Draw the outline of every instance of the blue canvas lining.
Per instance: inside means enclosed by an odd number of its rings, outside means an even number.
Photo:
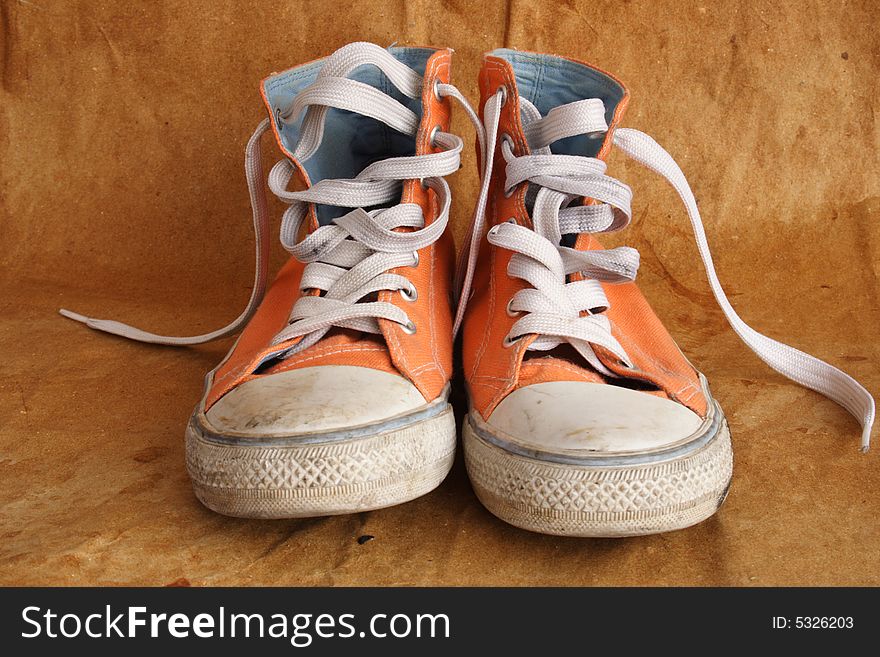
[[[618,82],[599,71],[582,64],[554,56],[506,49],[497,49],[490,54],[510,62],[514,71],[519,95],[533,103],[544,117],[554,107],[583,99],[596,98],[603,100],[606,122],[610,124],[617,106],[624,96],[625,90]],[[601,140],[591,139],[583,134],[558,141],[551,145],[551,151],[555,153],[595,157],[601,146]]]
[[[352,178],[374,161],[391,157],[415,155],[415,138],[397,132],[380,121],[352,112],[330,108],[327,114],[323,140],[315,154],[302,164],[312,184],[327,178]],[[325,60],[319,60],[268,78],[264,83],[264,90],[273,112],[273,117],[283,145],[290,153],[295,150],[299,138],[304,112],[291,123],[282,123],[277,120],[277,113],[286,109],[303,89],[315,81]],[[377,88],[396,99],[420,117],[422,112],[421,99],[411,99],[401,94],[376,66],[362,66],[352,72],[349,77]],[[426,48],[393,47],[388,49],[393,56],[423,76],[427,61],[435,51]],[[320,223],[325,223],[349,210],[330,206],[319,206],[317,210]]]

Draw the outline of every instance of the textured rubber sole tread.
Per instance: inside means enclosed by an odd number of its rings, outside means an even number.
[[[273,447],[220,443],[206,439],[191,428],[186,431],[186,459],[195,494],[206,507],[225,515],[252,518],[291,518],[346,514],[378,509],[409,501],[429,492],[441,483],[452,467],[457,433],[452,411],[449,407],[439,415],[395,430],[346,441]]]
[[[541,461],[509,452],[482,439],[465,419],[463,435],[465,461],[471,481],[479,499],[487,509],[502,520],[520,528],[546,534],[587,537],[613,537],[655,534],[681,529],[698,523],[714,514],[725,499],[732,475],[732,451],[728,424],[723,420],[715,437],[695,451],[667,461],[640,465],[603,467],[559,464]]]

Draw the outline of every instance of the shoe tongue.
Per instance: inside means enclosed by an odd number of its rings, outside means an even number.
[[[436,51],[428,48],[388,48],[396,64],[377,64],[375,50],[384,50],[370,44],[350,44],[327,58],[267,78],[262,85],[263,97],[271,118],[276,139],[283,152],[294,162],[298,172],[309,187],[325,179],[352,179],[372,163],[392,157],[412,155],[415,150],[416,129],[409,130],[409,120],[412,116],[417,123],[422,120],[421,98],[423,77],[428,61]],[[312,128],[304,121],[307,111],[316,110],[315,106],[310,106],[285,119],[286,113],[298,97],[325,79],[344,78],[381,92],[400,104],[397,112],[384,112],[382,120],[371,115],[343,109],[345,102],[327,106],[320,129],[320,139],[315,140]],[[319,204],[316,209],[319,222],[325,224],[347,212],[350,208]],[[401,131],[399,126],[404,125],[408,129]],[[307,153],[300,157],[302,148]]]
[[[605,122],[612,130],[619,122],[628,99],[628,93],[623,83],[601,70],[581,62],[552,55],[523,52],[500,48],[492,53],[509,64],[515,79],[524,125],[530,123],[529,106],[537,111],[541,117],[548,117],[554,109],[577,103],[583,105],[582,101],[597,100],[603,104]],[[610,145],[610,131],[606,131],[602,136],[591,137],[585,134],[574,135],[560,139],[551,144],[552,153],[605,158]]]
[[[520,101],[520,117],[526,139],[532,153],[562,153],[581,156],[596,157],[608,132],[608,124],[605,118],[605,108],[601,99],[593,98],[574,101],[550,109],[546,116],[542,116],[536,106],[523,97]]]
[[[611,147],[613,130],[621,122],[628,99],[628,91],[619,80],[587,64],[555,56],[506,50],[494,53],[508,62],[514,75],[519,102],[521,123],[526,137],[533,146],[532,152],[588,157],[606,160]],[[537,189],[531,185],[526,197],[526,205],[531,213]],[[576,247],[577,235],[565,235],[562,244],[568,247]]]
[[[603,100],[596,98],[578,100],[551,108],[545,116],[530,100],[520,97],[519,102],[521,123],[526,141],[532,155],[544,155],[559,154],[600,159],[604,161],[609,150],[611,135],[605,115],[606,111]],[[536,185],[529,184],[525,199],[525,205],[530,214],[533,212],[537,194],[540,188]],[[564,237],[564,246],[573,246],[576,236],[570,235]],[[574,204],[586,202],[582,197],[580,201],[572,200]],[[619,116],[615,116],[614,120],[619,120]]]

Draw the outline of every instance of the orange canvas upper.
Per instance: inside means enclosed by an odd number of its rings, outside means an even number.
[[[419,265],[391,270],[407,277],[419,293],[415,301],[404,300],[398,293],[382,292],[378,299],[402,307],[419,329],[409,336],[397,322],[379,319],[382,335],[366,335],[346,330],[334,330],[316,344],[255,374],[262,361],[282,347],[295,345],[299,338],[277,345],[271,345],[271,340],[286,324],[291,309],[301,294],[298,284],[305,266],[293,258],[281,269],[256,313],[225,360],[216,371],[206,399],[206,410],[228,392],[245,381],[283,371],[321,365],[355,365],[401,374],[413,383],[428,402],[436,399],[449,381],[452,370],[452,344],[451,283],[454,264],[454,243],[448,230],[439,240],[419,251]],[[436,152],[431,142],[431,131],[438,125],[443,132],[449,130],[450,102],[436,97],[433,84],[450,82],[451,50],[443,49],[431,54],[426,66],[421,97],[423,112],[416,140],[416,155]],[[411,180],[404,183],[402,203],[418,203],[422,207],[426,226],[435,220],[439,212],[435,193],[421,185],[419,181]],[[300,181],[307,186],[311,184],[305,171],[285,147],[273,121],[273,131],[279,148],[293,163]],[[317,218],[312,208],[309,219],[310,231],[318,228]],[[263,89],[263,98],[271,117],[272,111]]]
[[[517,319],[507,313],[507,302],[527,283],[508,275],[507,268],[512,255],[510,251],[490,245],[483,234],[472,293],[463,325],[463,365],[472,407],[486,419],[501,400],[514,390],[527,385],[551,381],[584,381],[602,383],[606,380],[581,359],[543,355],[539,352],[526,352],[534,338],[526,337],[504,347],[504,339]],[[633,361],[635,370],[624,369],[612,355],[594,346],[598,356],[609,369],[632,379],[640,379],[657,387],[657,391],[645,392],[678,401],[702,416],[707,412],[707,401],[701,387],[698,374],[682,354],[635,284],[602,284],[611,306],[607,313],[612,325],[612,333]],[[507,99],[502,108],[499,133],[512,137],[515,155],[527,154],[529,150],[520,119],[520,106],[514,72],[510,63],[499,57],[486,56],[480,75],[481,114],[487,100],[503,86],[507,89]],[[522,184],[507,198],[504,193],[505,163],[499,138],[496,148],[487,213],[486,228],[511,219],[524,226],[531,226],[531,221],[525,206],[526,184]],[[617,107],[598,156],[604,160],[610,151],[612,132],[619,124],[629,99],[626,92]],[[593,235],[580,235],[575,246],[582,250],[603,248]]]

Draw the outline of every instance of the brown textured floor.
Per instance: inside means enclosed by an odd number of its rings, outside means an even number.
[[[880,393],[880,167],[877,116],[880,64],[876,2],[804,3],[563,2],[450,2],[336,3],[331,22],[322,2],[259,2],[245,12],[239,2],[164,4],[146,10],[124,2],[83,3],[1,0],[0,170],[0,583],[5,584],[712,584],[880,584],[880,445],[865,456],[857,450],[858,426],[841,408],[771,372],[736,340],[713,303],[679,201],[655,176],[613,155],[610,171],[634,186],[636,220],[619,239],[642,250],[641,284],[687,355],[705,372],[730,419],[736,453],[732,493],[718,516],[695,528],[663,536],[618,540],[574,540],[529,534],[504,525],[482,508],[469,488],[460,460],[439,490],[408,505],[350,517],[270,522],[227,519],[203,509],[191,494],[183,462],[183,429],[207,371],[224,355],[228,341],[183,351],[140,345],[87,331],[55,314],[60,306],[176,333],[200,332],[223,324],[244,306],[252,273],[248,199],[242,172],[243,144],[262,115],[256,85],[266,73],[312,59],[352,40],[450,45],[457,50],[454,78],[472,99],[480,53],[500,45],[570,54],[613,71],[630,84],[633,98],[625,124],[650,132],[678,159],[698,195],[722,280],[739,312],[757,328],[837,364]],[[456,235],[462,235],[475,192],[474,162],[471,153],[454,180]],[[459,111],[455,127],[470,140],[473,134]]]

